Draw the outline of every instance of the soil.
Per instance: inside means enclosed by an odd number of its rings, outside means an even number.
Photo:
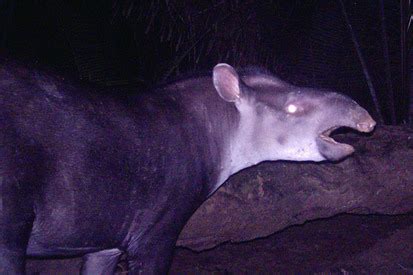
[[[169,274],[286,274],[346,274],[350,273],[365,274],[413,274],[413,213],[409,214],[393,216],[375,215],[353,215],[345,214],[326,219],[315,220],[302,225],[289,227],[266,238],[240,243],[227,243],[202,252],[195,252],[185,248],[177,248],[171,269]],[[27,266],[28,274],[77,274],[80,266],[80,258],[60,260],[29,260]],[[118,274],[128,274],[120,268]]]

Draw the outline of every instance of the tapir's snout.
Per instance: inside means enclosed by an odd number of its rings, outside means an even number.
[[[351,127],[358,131],[367,133],[373,131],[376,125],[376,122],[365,109],[359,106],[357,106],[354,110],[352,114],[353,114],[353,120],[355,124],[355,126]]]
[[[353,153],[355,149],[350,145],[344,143],[340,143],[334,140],[330,135],[333,131],[341,127],[347,127],[351,128],[360,132],[368,133],[373,131],[376,125],[375,121],[365,109],[360,106],[354,102],[351,104],[356,104],[351,107],[347,107],[347,113],[345,108],[342,109],[342,120],[334,124],[333,126],[323,130],[320,134],[317,140],[317,144],[320,152],[326,159],[335,161],[343,158]],[[344,101],[342,106],[349,105],[348,101]]]
[[[365,132],[367,133],[373,131],[374,127],[375,129],[376,122],[369,116],[368,118],[361,122],[357,123],[357,130],[361,132]]]

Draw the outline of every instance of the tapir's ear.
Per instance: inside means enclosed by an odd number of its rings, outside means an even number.
[[[241,87],[239,77],[237,73],[233,67],[229,65],[224,63],[220,63],[215,66],[213,70],[213,82],[214,86],[218,93],[225,101],[230,102],[234,102],[241,97]]]

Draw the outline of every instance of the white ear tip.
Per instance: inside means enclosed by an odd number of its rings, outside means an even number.
[[[230,65],[226,63],[218,63],[213,69],[214,72],[222,70],[227,70],[233,72],[231,71],[235,71],[235,69]]]
[[[219,63],[213,68],[224,67],[228,67],[232,68],[233,67],[226,63]]]

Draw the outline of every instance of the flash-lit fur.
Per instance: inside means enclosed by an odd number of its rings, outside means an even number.
[[[240,91],[235,92],[239,95],[234,104],[240,117],[238,127],[229,135],[222,159],[222,169],[217,182],[216,189],[231,175],[245,168],[267,160],[316,161],[322,161],[328,158],[320,150],[317,140],[323,131],[335,125],[340,126],[356,127],[354,121],[370,119],[367,113],[352,100],[340,94],[315,91],[307,88],[295,87],[270,75],[266,75],[260,72],[255,75],[248,74],[240,77]],[[337,153],[336,159],[342,158],[351,151]],[[289,109],[292,105],[293,111]]]
[[[348,146],[332,142],[319,136],[333,127],[346,126],[369,132],[375,124],[367,112],[347,97],[292,86],[267,73],[246,71],[239,75],[235,69],[225,63],[215,66],[212,76],[191,78],[173,82],[149,92],[110,90],[78,83],[41,70],[0,58],[0,273],[24,273],[25,256],[83,256],[82,274],[113,274],[117,261],[126,252],[130,274],[166,274],[171,261],[176,240],[183,226],[200,204],[230,176],[240,170],[265,160],[337,160],[351,153]]]

